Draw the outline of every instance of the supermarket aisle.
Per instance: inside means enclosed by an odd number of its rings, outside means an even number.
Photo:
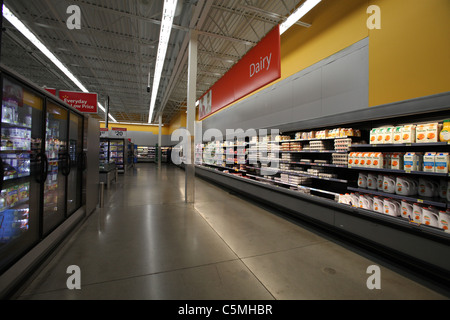
[[[21,293],[18,299],[231,299],[235,300],[260,299],[441,299],[446,297],[387,268],[339,245],[322,236],[229,193],[200,179],[196,180],[196,205],[184,204],[184,171],[174,166],[164,166],[159,172],[154,164],[138,164],[136,169],[119,178],[119,183],[108,190],[105,208],[99,209],[83,224]],[[367,277],[367,267],[376,264],[381,266],[381,290],[369,290],[366,285]],[[78,265],[81,271],[81,290],[69,290],[66,286],[68,276],[65,269],[70,265]]]

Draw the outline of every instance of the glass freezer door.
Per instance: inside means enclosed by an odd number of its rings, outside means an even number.
[[[82,132],[83,134],[83,119],[82,117],[71,112],[70,114],[69,129],[69,169],[67,177],[68,181],[67,204],[67,212],[69,216],[81,207],[81,195],[82,173],[83,151],[82,146],[83,140]]]
[[[1,270],[16,259],[35,243],[39,240],[39,219],[41,192],[39,180],[43,178],[41,171],[43,160],[41,152],[43,98],[25,88],[11,80],[3,77],[2,82],[3,87],[1,112],[0,183],[0,266]]]
[[[68,161],[67,140],[67,135],[68,111],[65,109],[51,102],[47,102],[46,125],[45,150],[48,163],[48,169],[47,178],[44,184],[43,223],[43,234],[46,235],[59,225],[65,219],[66,205],[65,201],[66,191],[66,175],[68,170],[67,165]]]

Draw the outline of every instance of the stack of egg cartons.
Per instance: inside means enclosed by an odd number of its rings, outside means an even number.
[[[333,153],[332,156],[332,164],[337,165],[347,165],[348,161],[348,154],[346,153]]]
[[[316,150],[320,151],[325,150],[325,146],[324,142],[319,140],[320,141],[310,141],[310,142],[309,146],[311,150]]]
[[[337,151],[348,151],[351,146],[352,142],[351,138],[346,138],[344,139],[336,139],[334,143],[334,149]]]
[[[302,146],[300,142],[291,142],[290,145],[290,151],[302,151]]]

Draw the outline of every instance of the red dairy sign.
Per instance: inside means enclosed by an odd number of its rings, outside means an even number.
[[[280,40],[279,26],[277,26],[270,32],[219,80],[210,89],[200,100],[199,109],[199,119],[202,119],[270,83],[281,77]]]
[[[74,91],[63,91],[59,90],[59,98],[79,111],[85,113],[93,113],[97,114],[98,110],[97,103],[97,93],[72,92]]]

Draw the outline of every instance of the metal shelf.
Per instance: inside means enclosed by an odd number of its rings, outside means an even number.
[[[412,202],[421,203],[430,205],[442,208],[450,208],[450,204],[446,201],[433,198],[425,198],[427,197],[418,198],[414,196],[404,196],[396,194],[381,192],[377,190],[358,188],[348,187],[348,190],[357,192],[362,193],[366,193],[370,194],[377,195],[389,198],[394,198],[402,200],[406,200]]]
[[[449,174],[443,173],[428,172],[420,171],[410,171],[395,169],[374,168],[354,167],[349,167],[347,168],[352,170],[367,171],[372,171],[376,172],[393,173],[404,174],[419,175],[423,175],[441,177],[450,177],[450,172]]]
[[[349,147],[354,148],[369,148],[398,147],[417,147],[438,146],[450,146],[450,143],[446,142],[435,142],[433,143],[412,143],[392,144],[354,144]]]

